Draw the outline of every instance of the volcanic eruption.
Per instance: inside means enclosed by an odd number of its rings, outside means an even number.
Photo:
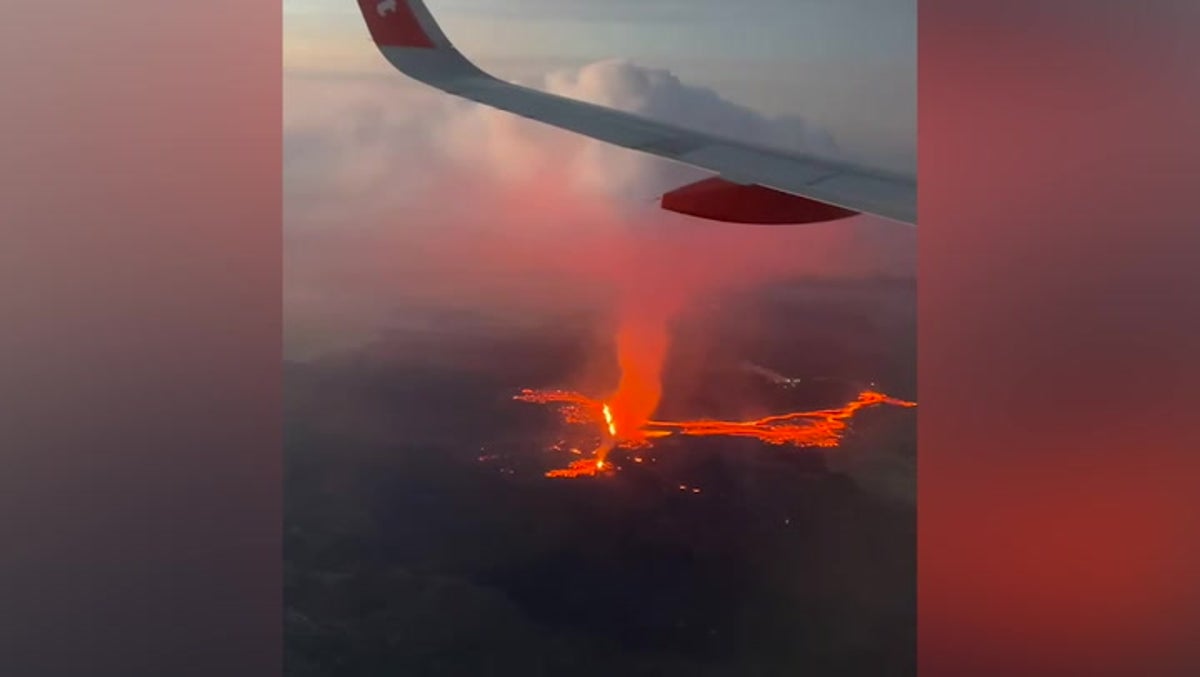
[[[547,471],[546,477],[584,477],[614,472],[617,468],[607,459],[614,448],[632,449],[652,445],[654,440],[672,436],[725,436],[757,439],[765,444],[828,448],[837,447],[848,429],[850,420],[862,409],[883,405],[910,408],[917,406],[915,402],[892,397],[875,389],[861,389],[853,399],[837,407],[785,412],[748,420],[723,420],[712,418],[684,420],[659,420],[654,417],[663,393],[662,373],[670,342],[666,317],[634,313],[621,319],[617,330],[616,347],[620,376],[616,390],[604,398],[595,398],[575,391],[526,389],[513,398],[519,401],[557,406],[565,424],[597,426],[601,441],[590,458],[577,459],[566,467]]]

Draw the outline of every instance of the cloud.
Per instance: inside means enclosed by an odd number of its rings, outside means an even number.
[[[911,275],[915,263],[915,237],[910,229],[864,217],[831,224],[779,228],[711,223],[661,211],[654,200],[661,192],[708,175],[695,169],[594,141],[505,113],[426,90],[397,77],[391,80],[294,79],[285,83],[285,310],[289,327],[288,348],[309,351],[366,340],[414,304],[433,303],[505,312],[552,312],[631,297],[659,299],[663,312],[675,312],[700,294],[799,276]],[[605,61],[551,74],[535,85],[553,92],[748,141],[837,156],[839,147],[831,135],[796,118],[771,118],[727,100],[708,89],[687,85],[669,72],[620,61]]]
[[[562,171],[570,188],[593,192],[614,199],[647,201],[674,187],[709,175],[705,172],[528,121],[505,112],[463,101],[440,128],[457,160],[473,167],[484,161],[496,176],[526,178],[539,172]],[[529,83],[553,93],[711,133],[770,146],[799,150],[837,157],[839,149],[832,136],[795,118],[770,118],[725,99],[710,89],[686,85],[667,70],[641,67],[623,60],[606,60],[575,69],[555,71],[543,83]]]
[[[831,154],[838,152],[831,135],[819,130],[809,130],[802,120],[769,118],[723,98],[711,89],[686,85],[667,70],[641,67],[627,61],[614,59],[591,64],[575,71],[559,71],[547,77],[547,89],[552,92],[678,124],[706,132],[738,138],[743,140]]]

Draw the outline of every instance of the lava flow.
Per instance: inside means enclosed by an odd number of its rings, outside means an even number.
[[[848,421],[859,411],[870,406],[887,405],[911,408],[917,403],[890,397],[880,392],[868,390],[862,392],[853,400],[838,408],[785,413],[747,421],[726,421],[707,419],[684,421],[668,421],[648,420],[636,431],[621,431],[614,421],[614,416],[608,404],[575,392],[559,390],[538,390],[526,389],[514,398],[519,401],[543,404],[557,404],[565,422],[575,424],[597,424],[607,433],[592,458],[573,461],[568,467],[547,472],[546,477],[571,477],[592,476],[611,470],[606,457],[615,447],[632,448],[649,445],[651,440],[673,435],[694,436],[728,436],[753,438],[772,445],[789,444],[800,447],[837,447],[848,427]]]

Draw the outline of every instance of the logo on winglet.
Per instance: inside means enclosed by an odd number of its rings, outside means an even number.
[[[382,0],[377,3],[376,8],[377,12],[380,17],[384,17],[389,14],[397,12],[397,0]]]
[[[436,49],[437,46],[426,32],[412,7],[420,4],[404,0],[358,0],[359,7],[367,24],[372,40],[381,47],[397,47],[421,49]]]

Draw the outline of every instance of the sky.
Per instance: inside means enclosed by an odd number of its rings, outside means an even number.
[[[512,319],[611,305],[615,314],[667,322],[708,296],[805,276],[910,276],[915,273],[914,229],[866,216],[831,223],[779,229],[720,224],[663,212],[655,203],[659,194],[708,175],[668,161],[608,145],[447,95],[408,79],[388,65],[371,42],[356,4],[347,0],[287,0],[284,15],[284,244],[285,354],[305,357],[362,343],[395,323],[416,322],[413,307],[424,306],[504,313]],[[896,0],[638,0],[428,0],[429,7],[460,50],[496,75],[556,93],[755,143],[827,155],[895,171],[915,172],[915,4]]]

